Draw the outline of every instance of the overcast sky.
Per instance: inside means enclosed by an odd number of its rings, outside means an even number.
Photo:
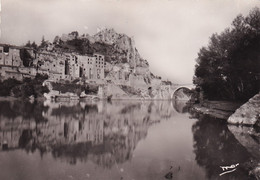
[[[1,0],[1,43],[8,43],[18,45],[24,44],[29,40],[39,42],[44,34],[46,40],[52,41],[56,35],[73,31],[77,30],[80,34],[87,33],[91,35],[95,34],[98,28],[102,27],[113,28],[119,33],[123,33],[134,37],[137,49],[143,58],[148,60],[152,72],[157,75],[162,76],[163,79],[169,79],[176,83],[191,83],[194,72],[195,59],[200,48],[206,45],[212,33],[219,32],[230,26],[233,19],[240,13],[247,15],[250,10],[254,7],[260,7],[260,0]]]

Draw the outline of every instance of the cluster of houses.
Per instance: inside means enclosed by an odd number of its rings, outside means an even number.
[[[68,80],[70,81],[79,78],[84,78],[88,80],[103,80],[105,76],[106,63],[103,55],[95,53],[91,56],[87,55],[80,55],[72,53],[67,53],[44,51],[35,52],[33,49],[24,47],[5,45],[0,45],[0,75],[1,79],[13,78],[21,81],[25,77],[35,77],[37,73],[42,74],[47,74],[50,80],[57,81],[64,80]]]
[[[82,79],[86,82],[100,84],[113,83],[119,85],[124,85],[143,88],[146,88],[148,83],[144,77],[146,74],[150,74],[149,67],[130,67],[129,63],[117,64],[113,64],[113,62],[106,62],[103,54],[95,53],[92,55],[82,55],[74,53],[68,53],[66,52],[46,49],[37,51],[31,48],[1,44],[0,45],[0,80],[12,78],[22,81],[26,77],[32,78],[36,76],[36,74],[47,74],[50,81],[58,82],[62,80],[67,81],[72,81],[76,79]],[[148,82],[154,86],[158,86],[161,84],[161,80],[155,78]]]

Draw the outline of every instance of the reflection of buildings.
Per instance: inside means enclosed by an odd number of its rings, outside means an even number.
[[[67,105],[60,103],[48,104],[48,108],[40,113],[43,118],[48,121],[36,121],[39,114],[33,118],[29,119],[23,119],[18,116],[14,118],[6,117],[6,115],[1,115],[0,128],[0,140],[3,150],[19,148],[31,148],[35,147],[41,150],[41,152],[51,151],[54,157],[64,159],[68,162],[74,163],[78,160],[90,160],[104,167],[110,168],[116,163],[122,163],[131,158],[133,152],[139,141],[147,136],[148,128],[153,124],[173,114],[171,106],[165,101],[161,103],[145,102],[116,102],[112,104],[101,102],[98,104],[84,103]],[[26,112],[31,114],[31,111]]]
[[[21,135],[23,130],[28,129],[35,128],[36,124],[35,121],[21,121],[24,119],[20,116],[19,116],[16,118],[11,120],[5,117],[1,116],[0,117],[1,121],[0,122],[0,149],[4,150],[7,149],[14,149],[18,147],[19,147],[19,139]]]
[[[85,142],[92,142],[92,144],[99,144],[103,142],[103,119],[97,120],[86,118],[84,121],[80,120],[73,119],[69,117],[65,119],[59,119],[58,117],[57,121],[47,122],[49,123],[43,123],[37,124],[37,133],[36,142],[41,145],[43,144],[47,146],[50,146],[60,144],[73,144]]]

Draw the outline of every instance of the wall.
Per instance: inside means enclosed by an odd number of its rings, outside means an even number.
[[[0,65],[3,65],[4,63],[4,50],[3,46],[0,46]]]

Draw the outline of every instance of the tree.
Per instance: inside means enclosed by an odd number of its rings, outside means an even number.
[[[76,31],[74,31],[68,34],[71,35],[75,37],[75,39],[77,39],[79,35],[80,34]]]
[[[31,45],[30,40],[26,43],[25,47],[31,47]]]
[[[21,49],[20,52],[20,57],[23,62],[23,64],[26,68],[27,67],[31,66],[33,59],[33,58],[29,52],[28,53],[27,49],[23,48],[25,49]]]
[[[43,35],[40,46],[38,47],[43,48],[47,46],[47,41],[45,41],[45,39]]]
[[[55,36],[54,41],[53,39],[53,44],[59,44],[60,40],[59,36]]]
[[[35,42],[34,40],[33,43],[31,45],[32,48],[37,49],[38,47],[38,46]]]
[[[218,34],[213,34],[210,38],[208,46],[201,48],[196,59],[197,63],[195,67],[195,73],[193,81],[196,86],[202,89],[208,99],[244,100],[248,99],[260,91],[260,12],[258,8],[254,8],[246,18],[239,14],[233,21],[231,27]]]

